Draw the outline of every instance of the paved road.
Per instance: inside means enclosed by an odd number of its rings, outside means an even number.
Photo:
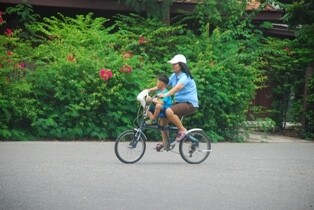
[[[149,142],[147,152],[141,161],[136,164],[128,165],[121,163],[114,155],[112,142],[0,142],[0,210],[75,209],[172,209],[184,210],[189,209],[277,209],[305,209],[314,209],[314,143],[247,143],[243,144],[229,143],[219,143],[212,146],[213,151],[207,160],[199,165],[191,165],[184,162],[179,155],[171,152],[158,153],[150,149],[155,145]]]

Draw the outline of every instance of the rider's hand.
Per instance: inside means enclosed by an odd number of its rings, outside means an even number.
[[[155,98],[151,101],[156,104],[158,103],[158,99],[156,98]]]
[[[158,96],[156,97],[160,98],[164,98],[165,96],[165,95],[161,93],[156,95]]]
[[[149,96],[150,95],[146,96],[146,102],[149,102],[153,99]]]

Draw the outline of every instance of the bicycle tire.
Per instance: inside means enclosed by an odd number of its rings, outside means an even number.
[[[146,136],[140,131],[133,129],[135,130],[129,130],[125,131],[119,135],[115,142],[115,148],[114,146],[115,153],[117,157],[121,162],[129,164],[135,163],[140,160],[143,156],[146,150]]]
[[[207,159],[211,151],[211,144],[210,139],[206,136],[204,132],[199,130],[196,130],[188,132],[187,136],[182,140],[181,141],[179,145],[179,151],[182,158],[188,163],[193,164],[197,164],[201,163]],[[195,144],[195,140],[196,138],[197,142]]]

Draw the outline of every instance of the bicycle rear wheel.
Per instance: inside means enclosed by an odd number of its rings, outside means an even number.
[[[204,132],[197,130],[188,133],[186,137],[181,141],[179,147],[179,151],[181,156],[187,163],[194,164],[198,164],[206,160],[210,153],[211,149],[211,145],[210,141],[207,137]]]
[[[131,164],[129,163],[134,163],[140,160],[143,156],[145,152],[146,148],[146,137],[142,132],[135,130],[128,130],[119,135],[115,142],[115,153],[118,159],[124,163]]]

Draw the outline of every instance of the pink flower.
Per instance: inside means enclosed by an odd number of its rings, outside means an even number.
[[[3,33],[9,37],[13,36],[13,31],[11,29],[7,28],[5,32]]]
[[[105,81],[109,80],[113,75],[111,70],[110,69],[106,69],[102,68],[101,70],[100,68],[99,76]]]
[[[4,21],[1,15],[0,16],[0,24],[3,24],[4,22]]]
[[[132,71],[132,67],[128,65],[125,65],[120,68],[120,72],[125,73],[131,73]]]

